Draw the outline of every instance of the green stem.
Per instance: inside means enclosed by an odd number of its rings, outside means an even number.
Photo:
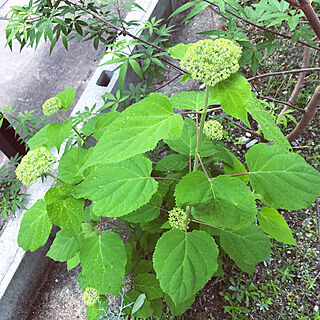
[[[57,177],[52,174],[49,172],[45,173],[50,176],[56,180],[57,182],[64,183],[64,182]]]
[[[208,109],[208,103],[209,91],[208,86],[206,86],[206,90],[204,106],[203,111],[201,115],[200,126],[198,132],[198,136],[196,150],[195,156],[194,171],[197,171],[199,166],[199,163],[197,155],[200,154],[201,147],[203,139],[203,133],[204,125]]]
[[[84,143],[89,149],[90,147],[90,146],[87,141],[83,138],[74,125],[73,127],[72,125],[72,128],[77,135]],[[59,111],[58,112],[58,113],[66,122],[67,118]]]

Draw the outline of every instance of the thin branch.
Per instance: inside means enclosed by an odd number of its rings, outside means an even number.
[[[157,180],[161,180],[176,181],[182,181],[180,179],[172,178],[158,177],[151,177]]]
[[[259,79],[272,76],[277,76],[282,75],[299,73],[303,72],[307,72],[320,71],[320,67],[315,67],[313,68],[305,68],[289,70],[280,71],[276,72],[268,73],[257,75],[246,80],[250,82]]]
[[[285,114],[285,112],[291,107],[292,109],[292,106],[295,102],[300,92],[303,85],[304,80],[306,75],[306,72],[301,72],[303,73],[300,73],[297,81],[291,95],[289,99],[289,104],[284,106],[278,117],[279,117]],[[304,52],[302,64],[302,68],[307,68],[309,65],[310,53],[311,49],[309,47],[305,47],[304,50]]]
[[[299,4],[299,8],[303,11],[309,23],[309,24],[317,36],[320,41],[320,21],[312,5],[309,0],[298,0]]]
[[[241,173],[228,175],[231,177],[235,177],[239,176],[248,175],[251,173],[249,172],[245,172],[247,173]]]
[[[305,112],[303,108],[300,108],[295,106],[289,102],[289,103],[270,97],[267,97],[259,95],[257,95],[257,98],[261,99],[265,99],[273,102],[280,103],[287,106],[287,107],[286,111],[287,110],[291,108],[301,112],[302,113],[304,113]]]
[[[209,181],[210,179],[210,178],[206,170],[199,154],[197,154],[197,156],[198,158],[203,171],[204,171],[205,174]]]
[[[237,123],[233,123],[234,125],[243,130],[251,134],[256,137],[260,138],[264,138],[263,134],[256,132],[252,130],[248,129],[245,127]]]
[[[181,74],[178,74],[178,75],[169,81],[167,82],[163,85],[159,87],[154,90],[156,92],[165,87],[173,82],[181,76]]]
[[[239,176],[248,175],[251,173],[249,172],[245,172],[247,173],[240,173],[228,175],[230,177],[235,177]],[[216,178],[209,178],[210,181],[214,180]]]
[[[187,209],[187,214],[185,226],[185,233],[187,233],[188,225],[189,216],[190,212],[190,206],[187,206],[186,211]]]
[[[305,130],[313,118],[317,110],[318,106],[320,103],[320,84],[315,90],[313,95],[309,102],[301,119],[293,130],[290,134],[286,136],[289,142],[291,142],[298,138],[301,133]]]
[[[219,227],[213,226],[209,224],[196,220],[191,220],[191,221],[196,223],[201,224],[214,228],[218,229],[222,231],[224,231],[224,229]]]
[[[226,3],[227,5],[228,6],[237,12],[239,13],[237,14],[236,14],[226,9],[225,11],[238,19],[257,28],[270,33],[274,34],[283,38],[291,40],[292,37],[269,29],[252,22],[251,21],[241,17],[241,16],[238,10],[230,4]],[[320,47],[313,46],[304,41],[298,40],[297,43],[299,43],[305,46],[316,49],[316,50],[320,50]],[[216,4],[208,0],[202,0],[217,8],[219,8],[220,7]],[[218,11],[219,14],[221,15],[222,14]]]
[[[192,111],[179,112],[178,114],[182,115],[195,114],[201,114],[204,112],[202,111],[196,111],[190,110]],[[223,108],[219,107],[214,107],[216,108],[211,108],[207,110],[207,114],[209,112],[217,111],[215,110],[220,110]]]

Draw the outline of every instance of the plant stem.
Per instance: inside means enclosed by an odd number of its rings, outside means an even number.
[[[45,173],[50,176],[56,180],[57,182],[64,183],[64,182],[57,177],[52,174],[49,172]]]
[[[90,146],[87,141],[83,138],[74,125],[73,124],[72,128],[77,135],[83,142],[89,149],[90,147]],[[66,122],[67,118],[59,111],[58,112],[58,113]]]
[[[224,229],[219,227],[213,226],[209,224],[196,220],[191,220],[191,221],[196,223],[201,224],[214,228],[224,231]]]
[[[194,171],[197,171],[198,169],[199,164],[197,156],[200,152],[203,138],[203,133],[204,125],[208,109],[208,104],[209,88],[210,87],[206,86],[206,90],[204,106],[203,111],[201,115],[200,125],[198,133],[198,136],[196,150],[195,156]]]
[[[200,164],[205,174],[208,179],[209,181],[210,179],[210,178],[206,170],[199,154],[197,154]]]
[[[187,233],[188,225],[189,216],[190,212],[190,206],[187,206],[186,208],[187,214],[185,226],[185,233]]]
[[[182,181],[180,179],[172,178],[158,177],[151,177],[157,180],[161,180],[176,181]]]

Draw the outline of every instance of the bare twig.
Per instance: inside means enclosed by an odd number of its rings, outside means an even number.
[[[303,108],[301,108],[297,107],[292,104],[270,97],[262,96],[261,95],[257,95],[257,98],[261,99],[265,99],[273,102],[280,103],[286,106],[287,109],[286,110],[290,109],[294,109],[303,113],[305,112]]]
[[[187,206],[186,210],[187,212],[187,214],[185,226],[185,233],[187,233],[188,225],[189,216],[190,212],[190,206]]]
[[[181,74],[178,74],[177,76],[172,79],[161,86],[155,89],[154,92],[156,92],[160,90],[173,82],[181,76]]]
[[[250,82],[259,79],[272,76],[279,76],[289,74],[293,74],[297,73],[306,72],[320,71],[320,67],[316,67],[314,68],[305,68],[289,70],[280,71],[276,72],[268,73],[257,75],[246,80]]]
[[[288,141],[291,142],[295,140],[306,128],[309,124],[313,118],[317,110],[317,108],[320,103],[320,86],[318,86],[315,90],[313,95],[307,106],[303,115],[301,119],[293,130],[287,137]]]
[[[224,229],[219,227],[213,226],[209,224],[196,220],[193,220],[191,221],[199,224],[202,224],[210,227],[218,229],[222,231],[224,231]]]
[[[317,36],[320,41],[320,21],[318,17],[316,12],[315,12],[313,7],[309,0],[298,0],[299,4],[299,8],[304,12],[305,16],[309,22],[309,24]]]
[[[226,12],[230,14],[240,20],[257,28],[262,30],[276,35],[283,38],[291,40],[291,36],[288,36],[284,34],[277,32],[268,28],[266,28],[248,20],[244,18],[242,18],[238,10],[230,4],[226,3],[227,7],[228,6],[237,12],[239,13],[237,14],[226,9]],[[305,46],[316,49],[316,50],[320,50],[320,47],[313,46],[304,41],[298,40],[297,43],[299,43]],[[219,8],[220,7],[216,4],[208,0],[202,0],[217,8]],[[218,11],[219,14],[221,15],[222,14]]]
[[[234,122],[233,124],[239,128],[251,134],[256,137],[260,138],[264,138],[264,136],[263,135],[259,133],[249,129],[239,124]]]
[[[172,178],[158,177],[151,177],[157,180],[161,180],[176,181],[182,181],[180,179]]]
[[[209,181],[210,179],[210,178],[205,168],[201,158],[199,154],[197,154],[197,156],[198,158],[203,171],[204,171],[205,174]]]
[[[204,112],[202,111],[194,111],[192,110],[190,111],[179,112],[180,115],[197,114],[201,114]],[[216,108],[211,108],[207,110],[207,114],[209,112],[217,111],[215,110],[220,110],[223,108],[219,107],[214,107]]]
[[[306,74],[306,72],[301,72],[303,73],[300,73],[297,81],[291,95],[289,99],[289,103],[285,105],[281,112],[280,111],[279,117],[285,114],[285,113],[288,109],[292,108],[292,106],[295,102],[297,97],[301,90]],[[311,51],[309,47],[305,47],[304,50],[303,62],[302,63],[302,68],[307,68],[309,64],[310,55],[310,51]]]

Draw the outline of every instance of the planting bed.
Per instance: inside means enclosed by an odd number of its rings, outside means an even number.
[[[221,278],[214,278],[197,294],[195,302],[181,318],[202,320],[209,319],[223,320],[236,319],[273,319],[312,319],[319,320],[320,283],[319,236],[317,232],[317,226],[319,214],[315,204],[308,209],[297,212],[281,212],[292,229],[299,248],[275,242],[272,256],[258,265],[253,275],[249,275],[243,272],[229,259],[225,257],[225,275]],[[86,319],[85,306],[81,299],[82,293],[77,284],[76,278],[79,268],[75,268],[70,272],[66,273],[66,264],[53,262],[49,267],[45,276],[46,280],[40,289],[36,301],[28,313],[27,320]],[[193,42],[206,37],[195,34],[205,30],[216,29],[221,26],[221,21],[207,9],[186,25],[181,24],[185,14],[179,15],[172,21],[176,26],[176,30],[171,40],[172,44]],[[296,149],[314,166],[319,168],[320,157],[319,152],[320,121],[317,117],[303,136],[296,144]],[[210,116],[222,122],[227,133],[224,142],[241,158],[247,150],[246,143],[253,138],[250,134],[240,130],[223,117],[222,111],[218,111]],[[164,74],[164,81],[155,82],[155,91],[177,93],[184,90],[199,90],[199,84],[192,80],[181,83],[173,82],[168,85],[164,85],[176,76],[174,69],[169,68],[168,72]],[[295,61],[293,67],[299,67],[301,50],[296,50],[281,57],[276,56],[264,62],[262,69],[268,70],[269,66],[283,63],[282,59],[287,63],[285,56],[290,56],[290,62]],[[283,86],[280,80],[274,87],[270,87],[269,95],[278,93],[274,88]],[[164,313],[161,319],[173,319],[168,313]],[[116,311],[119,300],[114,300],[112,306]],[[287,131],[291,130],[293,123],[288,125]],[[302,108],[307,101],[300,101]],[[95,94],[100,95],[100,88]]]

